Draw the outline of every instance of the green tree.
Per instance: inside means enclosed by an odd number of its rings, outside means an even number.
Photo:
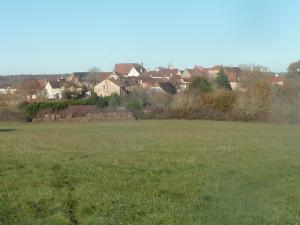
[[[203,93],[207,93],[212,91],[212,89],[211,85],[206,78],[202,77],[194,77],[192,80],[192,81],[189,87],[190,91],[194,91]]]
[[[224,89],[227,90],[232,90],[232,88],[230,83],[226,75],[225,74],[224,70],[222,67],[221,69],[217,76],[216,81],[219,87]]]

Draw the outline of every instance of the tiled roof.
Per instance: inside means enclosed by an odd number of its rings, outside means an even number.
[[[51,80],[53,81],[49,81],[49,83],[53,89],[59,89],[64,87],[65,88],[69,88],[73,87],[76,88],[80,88],[80,86],[72,82],[70,82],[63,80]]]
[[[38,84],[39,85],[41,89],[44,89],[47,83],[46,80],[37,80]]]
[[[142,72],[146,71],[144,67],[141,65],[137,63],[122,63],[120,64],[116,64],[115,67],[114,72],[120,75],[128,75],[130,71],[134,68],[140,73],[144,73]]]
[[[143,76],[158,77],[169,77],[176,76],[178,74],[179,70],[177,69],[173,69],[163,68],[161,67],[157,69],[157,70],[145,72],[141,75]]]

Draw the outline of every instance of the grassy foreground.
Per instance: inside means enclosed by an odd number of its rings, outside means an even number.
[[[300,127],[291,125],[254,124],[223,122],[194,121],[139,121],[135,122],[119,122],[71,124],[0,124],[0,225],[38,225],[42,224],[53,225],[72,224],[77,225],[142,224],[173,224],[194,225],[205,224],[209,225],[224,224],[300,224]]]

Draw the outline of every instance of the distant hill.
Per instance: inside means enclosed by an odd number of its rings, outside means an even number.
[[[0,76],[0,88],[7,88],[5,87],[17,88],[24,80],[33,79],[38,79],[38,80],[42,79],[51,80],[55,80],[59,78],[65,78],[70,74],[45,74],[35,75],[27,74],[25,75],[12,75]]]

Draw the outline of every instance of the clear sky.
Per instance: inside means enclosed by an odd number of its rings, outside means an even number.
[[[290,62],[300,59],[300,0],[295,0],[25,0],[0,0],[0,74],[39,73],[61,73],[77,71],[85,71],[94,66],[98,66],[102,71],[111,70],[115,62],[144,62],[145,67],[166,66],[171,62],[175,66],[183,69],[194,65],[211,66],[216,64],[231,65],[247,64],[252,63],[266,66],[276,72],[285,71]]]

